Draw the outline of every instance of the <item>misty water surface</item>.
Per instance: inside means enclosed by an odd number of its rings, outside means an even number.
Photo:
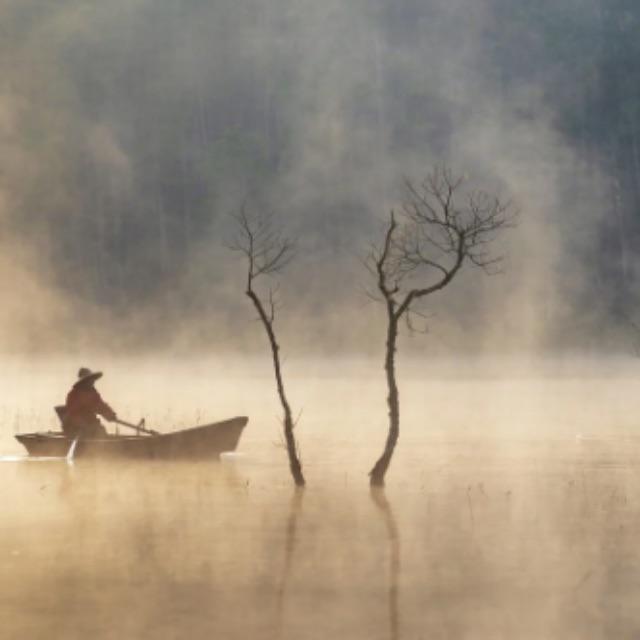
[[[109,363],[98,387],[126,419],[147,415],[148,423],[165,430],[240,414],[251,416],[237,453],[220,463],[189,464],[163,463],[114,464],[4,461],[0,466],[3,512],[0,534],[0,618],[6,638],[513,638],[633,638],[640,627],[636,604],[640,589],[636,548],[639,506],[637,412],[630,403],[635,389],[634,365],[544,370],[514,369],[500,377],[501,366],[413,362],[402,368],[403,431],[384,494],[370,495],[366,476],[385,435],[384,391],[379,362],[289,362],[292,402],[302,411],[298,431],[309,489],[295,494],[279,442],[278,410],[266,364],[203,361],[180,367],[161,362]],[[63,373],[72,365],[53,361],[46,363],[15,363],[3,372],[0,449],[5,455],[21,453],[12,433],[56,425],[50,407],[67,391]]]

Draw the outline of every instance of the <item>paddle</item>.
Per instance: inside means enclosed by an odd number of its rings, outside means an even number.
[[[79,436],[76,436],[71,444],[66,457],[66,462],[69,463],[73,463],[74,456],[76,447],[78,442]]]
[[[144,419],[141,420],[140,424],[136,425],[119,419],[116,419],[113,421],[120,425],[135,429],[139,432],[143,432],[149,435],[161,435],[158,431],[147,429],[142,426],[144,423]]]

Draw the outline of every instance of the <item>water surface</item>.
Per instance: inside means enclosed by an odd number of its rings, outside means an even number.
[[[407,638],[633,638],[640,630],[640,571],[636,550],[640,505],[637,412],[630,402],[636,387],[632,369],[618,370],[603,376],[548,373],[478,375],[477,370],[453,368],[439,375],[431,366],[415,362],[402,371],[403,432],[384,493],[370,494],[366,474],[385,437],[384,386],[377,363],[289,363],[292,402],[303,410],[298,428],[308,490],[294,492],[279,439],[278,410],[267,366],[260,363],[199,362],[188,368],[113,362],[99,388],[130,420],[146,414],[149,424],[164,430],[246,413],[251,419],[236,454],[218,463],[104,463],[19,460],[13,431],[56,427],[51,407],[64,392],[58,364],[16,366],[2,379],[7,393],[0,408],[0,450],[11,457],[0,463],[3,511],[0,527],[0,618],[6,638]]]

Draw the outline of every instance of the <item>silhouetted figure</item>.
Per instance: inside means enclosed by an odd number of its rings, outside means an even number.
[[[78,373],[78,379],[67,396],[63,422],[63,430],[66,435],[73,438],[77,437],[86,438],[106,437],[107,433],[98,416],[102,416],[108,421],[116,420],[116,414],[110,406],[103,401],[94,384],[103,374],[99,372],[94,372],[86,368],[81,368]]]

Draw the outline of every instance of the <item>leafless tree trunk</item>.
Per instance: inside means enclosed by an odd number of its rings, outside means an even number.
[[[499,269],[501,258],[490,254],[489,246],[498,233],[512,224],[516,213],[511,204],[482,191],[464,189],[464,178],[454,176],[446,166],[436,167],[419,185],[406,180],[406,197],[398,220],[392,210],[382,246],[373,246],[366,263],[375,280],[378,293],[375,297],[385,304],[387,315],[387,333],[385,359],[385,369],[388,389],[389,429],[383,453],[370,471],[371,486],[382,486],[399,437],[400,421],[400,407],[395,365],[399,327],[401,320],[413,331],[413,316],[421,314],[414,307],[419,301],[444,288],[455,278],[466,262],[490,272]]]
[[[276,305],[274,288],[270,288],[266,305],[253,287],[255,282],[260,276],[274,276],[281,272],[290,262],[294,255],[294,243],[274,229],[269,216],[249,216],[244,208],[235,218],[239,228],[238,234],[230,248],[244,254],[247,260],[247,269],[246,294],[254,305],[268,338],[271,350],[278,394],[283,410],[283,425],[286,448],[288,455],[290,468],[295,484],[300,487],[305,485],[298,449],[294,434],[294,422],[290,405],[285,392],[280,359],[280,348],[276,338],[274,328]]]

